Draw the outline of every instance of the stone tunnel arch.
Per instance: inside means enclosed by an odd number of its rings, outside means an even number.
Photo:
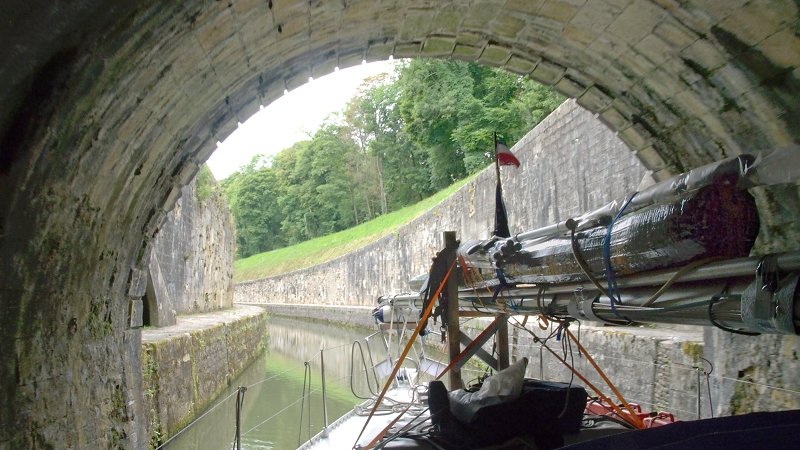
[[[3,385],[0,395],[0,446],[142,447],[146,444],[136,421],[140,415],[139,331],[132,311],[146,289],[143,274],[147,246],[165,214],[214,148],[241,122],[285,92],[335,69],[391,56],[459,58],[503,68],[550,85],[600,116],[658,177],[740,153],[761,151],[797,143],[800,45],[796,31],[797,2],[630,0],[478,0],[462,2],[374,0],[330,1],[308,0],[200,0],[173,3],[88,1],[59,6],[44,2],[6,2],[7,19],[1,27],[0,79],[6,88],[0,95],[0,228],[2,335],[12,346],[0,356]],[[757,191],[762,215],[762,249],[798,249],[798,193],[795,185]]]

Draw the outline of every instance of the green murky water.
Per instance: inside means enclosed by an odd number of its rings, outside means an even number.
[[[246,386],[241,417],[242,448],[247,450],[266,449],[293,449],[323,428],[324,420],[321,390],[320,347],[324,344],[328,421],[332,422],[361,401],[351,393],[350,380],[351,343],[364,337],[370,331],[338,327],[284,318],[270,318],[268,350],[254,361],[212,405],[205,415],[165,446],[166,450],[192,449],[234,449],[237,386]],[[362,377],[356,377],[356,392],[365,393],[367,389]],[[304,386],[307,393],[310,385],[311,394],[303,400]],[[309,368],[306,372],[306,361]]]

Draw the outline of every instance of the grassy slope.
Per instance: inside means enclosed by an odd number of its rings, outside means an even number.
[[[353,251],[386,236],[438,204],[473,178],[469,177],[416,204],[382,216],[350,229],[310,240],[299,244],[237,260],[234,264],[234,281],[238,282],[264,278],[285,273],[325,262]]]

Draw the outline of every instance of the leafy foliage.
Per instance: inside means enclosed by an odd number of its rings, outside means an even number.
[[[564,99],[548,88],[514,75],[474,64],[451,61],[418,59],[398,65],[394,75],[368,79],[337,121],[329,120],[310,139],[284,150],[271,159],[258,157],[222,183],[236,224],[238,257],[245,257],[346,229],[416,202],[468,175],[478,172],[492,162],[492,133],[497,132],[511,145],[560,104]]]
[[[219,186],[208,166],[204,164],[200,169],[196,177],[196,191],[195,196],[198,202],[202,203],[209,199],[212,195],[217,193],[219,189]]]

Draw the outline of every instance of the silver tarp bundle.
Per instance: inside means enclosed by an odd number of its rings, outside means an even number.
[[[748,256],[755,241],[759,226],[755,201],[745,189],[749,184],[746,176],[753,158],[740,156],[698,168],[656,184],[621,201],[614,202],[580,217],[505,239],[466,243],[458,250],[470,267],[500,269],[509,281],[532,283],[558,283],[582,280],[586,278],[575,257],[575,251],[586,261],[592,275],[599,278],[605,278],[607,264],[615,276],[623,276],[647,271],[681,266],[694,261],[706,259],[726,259]]]

